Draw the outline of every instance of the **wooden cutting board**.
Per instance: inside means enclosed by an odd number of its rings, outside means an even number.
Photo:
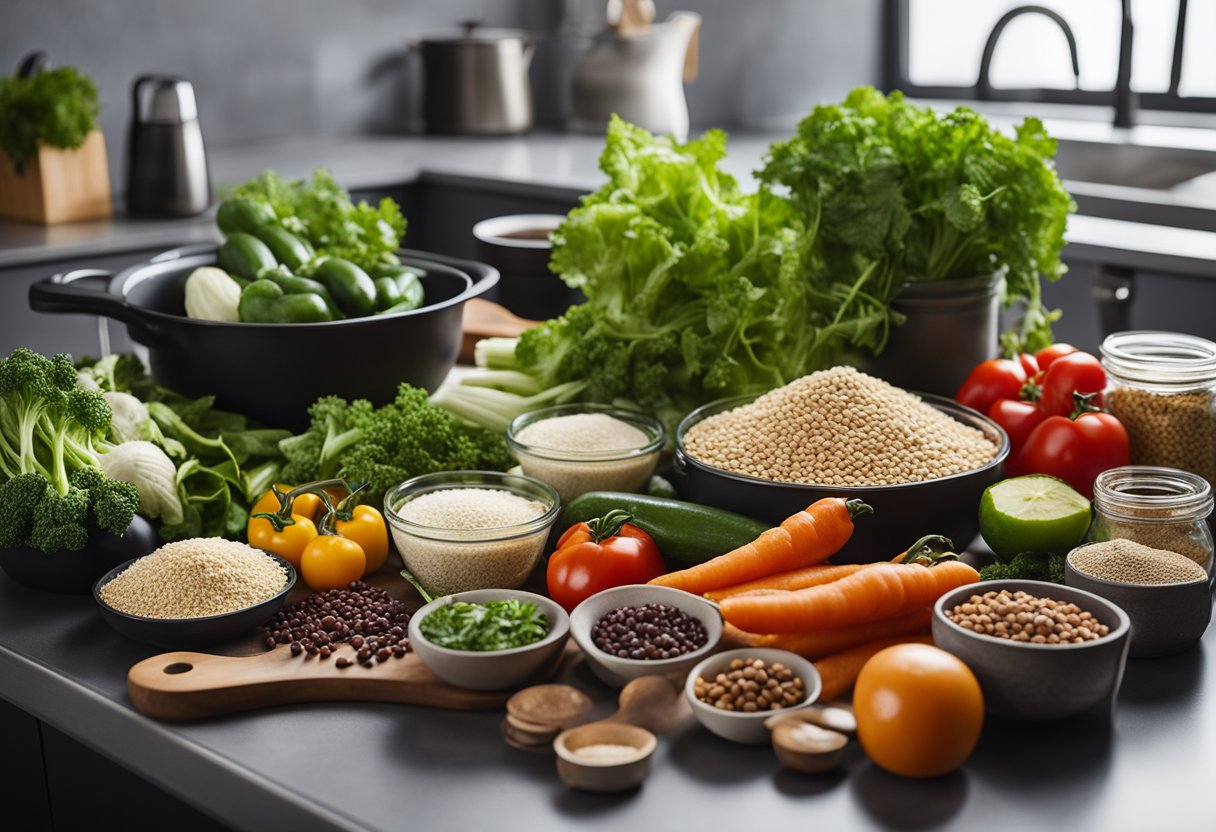
[[[136,709],[154,718],[170,721],[192,720],[283,704],[324,701],[373,701],[425,706],[456,710],[488,710],[502,707],[513,691],[471,691],[441,682],[413,652],[366,668],[355,664],[339,670],[334,659],[342,655],[353,658],[355,650],[346,644],[327,659],[295,657],[285,645],[255,656],[227,656],[188,652],[173,652],[154,656],[133,666],[128,673],[128,696]],[[571,643],[558,662],[574,660],[579,654]],[[539,675],[546,678],[558,670],[556,666]]]
[[[539,322],[520,318],[499,304],[479,298],[475,298],[466,302],[463,313],[463,334],[461,350],[458,363],[473,365],[473,348],[477,341],[491,337],[515,337]]]

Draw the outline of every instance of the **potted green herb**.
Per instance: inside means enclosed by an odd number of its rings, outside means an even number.
[[[97,89],[92,80],[72,67],[64,67],[27,76],[0,77],[0,217],[48,224],[110,216],[110,188],[104,139],[96,123],[99,109]]]
[[[995,353],[998,306],[1002,283],[1005,303],[1023,302],[1025,310],[1018,324],[1000,340],[1007,351],[1034,350],[1051,343],[1051,322],[1060,316],[1043,308],[1040,279],[1056,280],[1067,270],[1060,258],[1067,215],[1076,208],[1052,166],[1056,144],[1038,119],[1026,118],[1011,137],[992,128],[982,116],[963,106],[945,115],[908,103],[898,91],[888,97],[867,86],[852,91],[841,104],[819,106],[799,124],[794,138],[773,144],[758,177],[766,184],[783,186],[813,237],[807,276],[819,301],[837,309],[837,317],[865,323],[847,336],[851,347],[867,357],[878,356],[874,371],[903,386],[951,395],[971,367]]]

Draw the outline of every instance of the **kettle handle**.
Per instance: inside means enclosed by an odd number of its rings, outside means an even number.
[[[141,87],[147,83],[166,82],[173,82],[179,79],[168,76],[153,74],[145,74],[135,78],[132,82],[131,90],[132,100],[132,122],[137,124],[142,123],[140,117],[139,94]]]

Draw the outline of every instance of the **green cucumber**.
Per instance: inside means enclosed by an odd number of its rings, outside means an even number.
[[[350,317],[359,317],[372,315],[376,310],[377,289],[371,277],[361,268],[352,262],[338,258],[327,258],[313,272],[311,277],[325,285],[344,313]]]
[[[588,521],[615,509],[625,510],[633,516],[633,523],[650,535],[666,559],[695,565],[745,545],[770,528],[769,524],[724,510],[668,498],[621,492],[587,492],[566,505],[557,528],[563,531],[575,523]]]
[[[261,227],[275,222],[276,218],[274,210],[267,204],[247,197],[235,196],[224,200],[217,209],[217,224],[222,233],[229,234],[237,232],[251,233]]]
[[[256,228],[252,233],[268,247],[278,262],[291,270],[297,270],[309,261],[315,256],[315,252],[308,243],[290,232],[277,225],[269,224]]]
[[[217,257],[217,265],[232,275],[250,281],[255,280],[263,269],[272,268],[278,265],[272,252],[262,241],[248,233],[235,232],[230,234],[220,248]]]

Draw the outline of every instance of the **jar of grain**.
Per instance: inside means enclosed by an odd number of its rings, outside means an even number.
[[[1154,548],[1178,553],[1195,561],[1211,575],[1213,571],[1214,551],[1213,536],[1206,519],[1213,511],[1213,493],[1208,481],[1196,474],[1172,468],[1144,466],[1126,466],[1102,472],[1094,481],[1094,519],[1087,537],[1089,542],[1103,542],[1115,539],[1126,539]]]
[[[1135,465],[1166,466],[1192,472],[1211,482],[1216,481],[1216,343],[1194,336],[1169,332],[1134,331],[1111,334],[1101,345],[1102,363],[1109,377],[1104,404],[1126,427],[1130,443],[1130,462]]]

